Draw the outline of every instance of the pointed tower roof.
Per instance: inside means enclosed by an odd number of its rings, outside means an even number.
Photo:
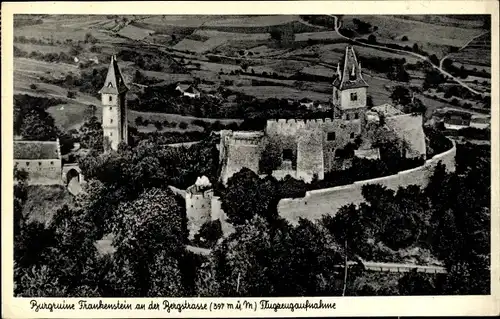
[[[111,58],[111,60],[106,78],[103,86],[99,93],[112,94],[118,94],[129,91],[129,89],[126,85],[124,79],[120,70],[114,54]]]
[[[341,90],[356,88],[364,87],[368,87],[368,85],[362,76],[361,68],[361,64],[358,63],[356,55],[352,46],[347,46],[345,52],[342,67],[337,69],[337,74],[333,84],[335,86]]]

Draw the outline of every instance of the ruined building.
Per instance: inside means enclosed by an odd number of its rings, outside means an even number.
[[[379,151],[372,145],[373,137],[370,130],[382,128],[400,140],[405,156],[411,158],[425,158],[426,150],[422,115],[404,114],[391,105],[386,104],[369,109],[366,104],[368,84],[363,78],[360,64],[352,47],[347,45],[342,63],[338,65],[333,85],[331,118],[311,120],[295,119],[288,120],[284,119],[268,120],[264,131],[250,132],[242,132],[222,131],[220,145],[221,181],[225,184],[232,175],[245,167],[259,174],[270,173],[279,179],[288,175],[309,182],[315,179],[323,180],[325,173],[345,168],[346,162],[345,149],[355,149],[355,153],[361,157],[375,158],[379,157]]]
[[[122,74],[120,70],[114,54],[111,59],[111,60],[106,78],[103,86],[99,93],[101,94],[102,112],[102,123],[105,145],[109,145],[114,150],[118,150],[118,145],[122,142],[127,143],[128,135],[128,123],[127,114],[126,95],[129,89],[126,85]]]
[[[53,141],[32,141],[14,140],[13,148],[14,154],[14,165],[20,170],[22,170],[28,173],[28,183],[35,185],[46,185],[63,184],[62,175],[62,163],[59,140]]]

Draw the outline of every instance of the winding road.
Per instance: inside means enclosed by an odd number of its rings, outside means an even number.
[[[448,78],[452,79],[466,89],[473,93],[477,95],[483,95],[483,93],[475,90],[459,79],[443,69],[442,66],[438,66],[432,63],[429,58],[423,55],[413,52],[397,49],[390,48],[383,46],[372,44],[364,43],[354,39],[345,36],[340,33],[341,22],[339,20],[337,16],[333,15],[328,15],[335,19],[334,25],[335,24],[334,28],[337,34],[341,37],[345,39],[360,45],[373,48],[411,55],[423,61],[427,62],[435,69]]]

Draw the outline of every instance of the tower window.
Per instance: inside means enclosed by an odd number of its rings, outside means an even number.
[[[291,161],[293,157],[293,153],[291,149],[283,149],[283,160],[289,160]]]
[[[354,133],[350,133],[350,138],[353,139],[355,134]]]
[[[348,113],[347,112],[345,116],[347,121],[348,120],[350,119],[350,114]]]
[[[110,131],[109,136],[112,136],[112,132],[111,133]]]
[[[355,119],[359,119],[359,115],[356,111],[356,113],[354,113],[354,117]]]
[[[109,107],[110,112],[112,109],[112,107]]]
[[[52,165],[54,165],[54,162],[52,161],[49,163]]]
[[[112,100],[112,96],[109,96],[109,101],[112,102],[113,98]]]
[[[351,101],[357,101],[358,97],[357,98],[357,93],[351,93],[350,96]]]
[[[336,139],[336,137],[335,132],[329,132],[327,135],[327,139],[328,141],[332,141]]]
[[[38,162],[39,166],[41,166],[43,164],[40,162]]]
[[[28,162],[26,162],[26,166],[29,166],[30,163]]]
[[[110,123],[112,124],[113,123],[113,119],[110,119]]]

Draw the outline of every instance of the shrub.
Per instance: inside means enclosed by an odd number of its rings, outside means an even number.
[[[144,124],[142,116],[139,116],[135,118],[135,122],[134,120],[136,126],[140,126]]]
[[[179,128],[182,129],[187,129],[188,125],[186,122],[182,122],[180,123],[179,124]]]
[[[30,89],[35,90],[37,89],[37,85],[35,84],[31,84],[30,87]]]

